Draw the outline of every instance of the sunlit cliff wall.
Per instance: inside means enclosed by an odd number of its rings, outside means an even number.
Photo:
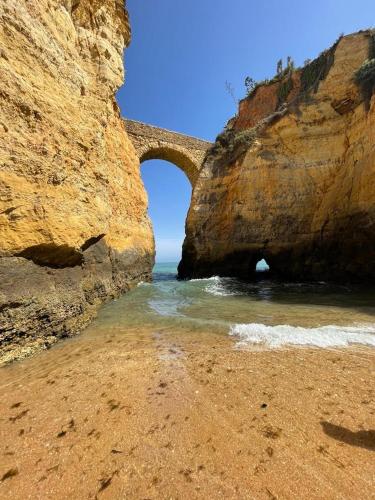
[[[352,281],[373,281],[375,277],[375,97],[369,89],[365,92],[355,77],[365,60],[375,56],[374,32],[368,31],[341,38],[334,46],[304,68],[260,86],[246,99],[240,103],[239,114],[229,122],[226,129],[207,156],[194,190],[186,226],[186,237],[179,271],[181,277],[198,277],[212,275],[233,275],[245,278],[252,277],[258,259],[265,258],[275,274],[283,278]]]
[[[147,199],[140,176],[138,157],[128,137],[114,95],[124,81],[123,50],[131,39],[127,13],[122,0],[3,0],[0,4],[0,213],[0,349],[3,359],[11,359],[49,345],[58,338],[78,332],[92,317],[101,302],[126,290],[139,281],[149,279],[154,257],[154,245],[151,225],[147,216]]]

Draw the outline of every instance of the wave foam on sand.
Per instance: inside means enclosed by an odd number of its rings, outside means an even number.
[[[288,345],[324,347],[345,347],[355,344],[360,344],[375,347],[375,325],[369,325],[343,326],[331,325],[313,328],[295,327],[288,325],[267,326],[263,324],[252,323],[250,324],[236,324],[231,327],[229,334],[239,338],[238,346],[244,346],[250,344],[262,344],[271,348],[278,348]]]

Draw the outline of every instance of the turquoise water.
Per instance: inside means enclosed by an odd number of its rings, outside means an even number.
[[[155,265],[153,283],[142,283],[132,291],[119,299],[103,307],[92,328],[123,330],[136,327],[150,327],[156,331],[163,328],[174,329],[184,335],[194,331],[213,332],[232,336],[240,346],[262,345],[271,349],[287,345],[310,345],[323,347],[346,346],[352,344],[375,346],[375,289],[332,285],[324,283],[283,283],[268,279],[250,283],[231,278],[214,277],[206,279],[183,281],[176,280],[177,263],[164,263]]]

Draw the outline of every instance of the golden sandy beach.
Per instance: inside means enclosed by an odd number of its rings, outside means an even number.
[[[82,336],[64,343],[35,357],[1,369],[1,444],[0,497],[4,499],[106,499],[214,499],[218,498],[255,499],[364,499],[375,498],[375,458],[374,351],[366,348],[351,348],[340,350],[295,349],[271,350],[240,350],[233,339],[221,335],[193,334],[184,336],[170,329],[158,331],[146,327],[123,335]]]

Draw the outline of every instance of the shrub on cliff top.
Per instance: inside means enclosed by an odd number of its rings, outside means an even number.
[[[283,102],[293,87],[293,83],[291,80],[291,76],[295,69],[295,65],[293,60],[291,56],[287,56],[287,66],[283,69],[283,61],[281,58],[277,63],[277,72],[275,76],[271,79],[265,79],[257,82],[253,79],[249,77],[246,77],[245,82],[246,94],[246,98],[252,98],[255,94],[258,88],[264,86],[276,83],[281,81],[281,88],[279,98],[279,104]],[[286,79],[287,77],[287,81],[283,81]]]

